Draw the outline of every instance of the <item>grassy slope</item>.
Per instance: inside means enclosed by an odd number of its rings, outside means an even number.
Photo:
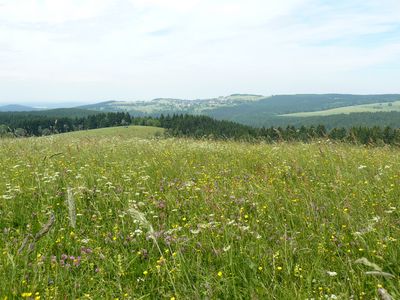
[[[163,128],[154,127],[146,126],[134,126],[124,127],[116,127],[88,130],[72,132],[63,134],[63,136],[69,137],[82,138],[90,137],[95,138],[107,138],[111,137],[126,138],[148,138],[156,135],[160,135],[164,132]]]
[[[324,116],[342,114],[358,113],[367,112],[381,112],[400,111],[400,101],[391,102],[392,105],[388,105],[388,103],[377,103],[362,105],[357,105],[337,108],[333,109],[317,111],[313,112],[305,112],[295,113],[282,115],[280,116],[295,117],[305,117],[320,116]]]
[[[169,139],[153,140],[110,134],[108,130],[92,131],[97,138],[87,138],[87,132],[37,138],[5,140],[0,141],[4,155],[0,155],[0,296],[17,297],[24,293],[38,293],[42,298],[129,299],[171,299],[223,298],[286,299],[326,298],[334,294],[340,299],[374,299],[378,286],[383,286],[394,296],[400,297],[398,276],[400,272],[399,221],[398,196],[400,192],[399,177],[400,160],[397,149],[385,148],[369,149],[346,145],[310,144],[251,145],[247,144]],[[17,254],[17,250],[28,233],[36,234],[47,220],[49,212],[54,212],[56,219],[54,227],[38,241],[32,253]],[[364,274],[372,268],[354,262],[363,256],[398,277],[391,279]],[[68,186],[72,189],[76,203],[77,225],[75,229],[70,226],[66,201]],[[145,236],[151,230],[149,224],[154,228],[154,240]],[[137,211],[143,213],[147,221],[139,220]],[[329,276],[326,271],[336,272],[337,276]]]

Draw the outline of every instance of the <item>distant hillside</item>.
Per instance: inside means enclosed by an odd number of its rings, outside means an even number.
[[[242,104],[250,102],[254,102],[266,97],[260,95],[238,94],[234,94],[229,96],[209,99],[186,100],[182,99],[162,98],[154,99],[150,101],[108,101],[89,105],[81,106],[78,108],[107,112],[128,112],[133,116],[157,115],[164,114],[184,113],[185,114],[207,114],[208,111],[219,108],[233,107]]]
[[[229,96],[210,99],[186,100],[178,99],[160,98],[149,101],[126,102],[122,101],[110,101],[79,107],[81,108],[104,112],[128,112],[133,116],[157,116],[161,114],[183,114],[206,115],[221,120],[229,120],[252,126],[281,126],[294,125],[298,126],[305,125],[323,124],[328,127],[334,127],[343,122],[343,126],[351,126],[359,124],[372,126],[377,124],[381,126],[389,125],[398,127],[399,122],[394,119],[398,116],[391,112],[399,110],[396,101],[400,101],[400,95],[396,94],[378,95],[316,94],[280,95],[267,97],[260,95],[234,94]],[[328,115],[331,110],[335,110],[335,116]],[[372,114],[379,111],[379,115]],[[353,113],[358,113],[354,117]]]
[[[13,105],[4,107],[1,109],[20,109],[14,114],[54,117],[58,118],[67,117],[84,117],[105,112],[127,112],[134,117],[141,117],[180,114],[203,115],[209,116],[219,120],[228,120],[256,127],[285,126],[292,125],[298,127],[324,124],[327,128],[339,127],[364,126],[385,126],[400,127],[400,94],[377,95],[317,94],[277,95],[268,97],[260,95],[242,94],[233,94],[229,96],[215,98],[190,100],[169,98],[159,98],[148,101],[117,101],[113,100],[71,108],[63,108],[43,110],[34,110],[30,107],[26,106]]]
[[[28,106],[21,105],[15,104],[10,104],[12,105],[8,105],[0,106],[0,112],[13,112],[30,111],[34,111],[38,109]]]
[[[253,126],[261,127],[280,126],[284,127],[290,125],[298,127],[303,126],[320,125],[324,125],[328,128],[341,127],[364,126],[385,126],[400,127],[400,113],[396,104],[400,99],[400,95],[345,95],[331,94],[329,95],[290,95],[274,96],[252,103],[243,104],[233,107],[222,109],[220,108],[210,111],[208,115],[218,119],[229,120]]]
[[[322,116],[326,116],[342,114],[358,113],[371,112],[387,112],[400,111],[400,101],[393,101],[395,102],[377,103],[367,104],[348,106],[335,108],[324,110],[317,111],[301,112],[285,114],[281,116],[294,117],[307,117]]]
[[[85,117],[91,115],[95,115],[99,113],[98,111],[94,111],[86,110],[78,108],[60,108],[56,109],[42,110],[26,111],[22,111],[10,112],[0,111],[0,115],[3,116],[11,115],[12,116],[18,116],[20,117],[25,115],[38,116],[42,116],[62,118],[63,117],[76,118]]]
[[[255,102],[241,104],[233,107],[225,108],[218,108],[211,111],[209,115],[219,119],[225,119],[240,122],[246,124],[258,126],[264,126],[274,120],[280,120],[283,122],[290,121],[290,119],[281,119],[280,115],[303,112],[309,112],[325,110],[342,107],[348,107],[356,105],[378,103],[394,102],[400,99],[400,95],[349,95],[333,94],[321,95],[306,94],[302,95],[281,95],[265,98]]]
[[[118,108],[116,108],[118,101],[112,100],[108,101],[106,101],[93,104],[90,104],[79,106],[76,108],[87,110],[106,111],[116,110]]]
[[[297,127],[306,126],[313,126],[324,125],[326,128],[331,129],[337,127],[346,127],[346,128],[358,126],[372,127],[377,126],[382,127],[389,126],[393,128],[400,128],[400,112],[396,111],[392,111],[390,112],[368,112],[344,114],[340,114],[321,116],[297,117],[289,117],[271,116],[264,119],[262,121],[258,120],[250,121],[246,124],[251,126],[262,127],[280,126],[281,127],[285,127],[289,125]],[[250,124],[254,123],[254,125]]]
[[[80,117],[85,117],[90,115],[94,115],[100,113],[97,111],[78,108],[56,108],[58,109],[53,109],[37,111],[33,111],[29,112],[29,114],[38,115],[40,115],[52,117],[73,117],[71,118]]]

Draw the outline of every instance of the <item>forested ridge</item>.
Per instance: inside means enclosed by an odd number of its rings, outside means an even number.
[[[167,136],[179,137],[225,139],[274,142],[279,141],[298,141],[307,142],[318,139],[328,139],[336,141],[380,145],[387,144],[400,145],[400,129],[387,126],[375,126],[371,127],[365,126],[349,127],[351,128],[337,127],[328,130],[324,125],[268,127],[257,128],[229,121],[217,120],[207,116],[183,115],[162,115],[158,117],[131,117],[128,113],[119,112],[115,113],[101,113],[84,117],[74,118],[63,117],[59,118],[46,116],[15,114],[0,114],[0,136],[38,136],[62,133],[73,131],[119,126],[135,125],[154,126],[165,128]]]
[[[389,126],[395,128],[400,128],[400,112],[396,111],[392,111],[390,112],[360,112],[347,114],[343,114],[320,116],[296,117],[288,116],[272,116],[264,119],[260,116],[253,119],[240,119],[240,117],[236,118],[235,122],[239,122],[251,126],[259,127],[263,126],[266,127],[275,126],[273,127],[282,126],[287,126],[289,125],[297,127],[306,126],[317,126],[322,123],[326,128],[331,129],[339,127],[343,127],[348,128],[360,126],[363,127],[371,127],[375,126],[384,127]]]
[[[131,124],[131,118],[128,113],[121,112],[117,113],[102,113],[80,117],[62,117],[38,115],[34,114],[12,113],[0,113],[0,133],[4,134],[13,134],[19,136],[37,136],[54,134],[80,130],[93,129],[125,125]]]

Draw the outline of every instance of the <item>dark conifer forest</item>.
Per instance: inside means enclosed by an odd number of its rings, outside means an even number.
[[[166,136],[180,137],[218,139],[225,139],[274,142],[283,141],[295,141],[308,142],[319,139],[327,139],[335,141],[377,145],[400,145],[400,129],[389,127],[373,126],[335,127],[328,130],[324,125],[268,127],[257,128],[229,121],[217,120],[207,116],[179,115],[152,117],[132,117],[127,113],[120,112],[116,113],[101,113],[84,117],[61,117],[61,118],[46,116],[7,113],[0,114],[0,135],[14,137],[50,135],[74,131],[120,126],[136,125],[161,127],[166,129]]]

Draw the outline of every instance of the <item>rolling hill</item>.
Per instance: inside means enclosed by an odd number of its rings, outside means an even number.
[[[153,116],[179,114],[206,115],[219,120],[227,120],[258,127],[283,126],[291,125],[296,126],[306,126],[322,124],[329,128],[335,127],[368,126],[387,126],[400,127],[400,94],[372,95],[321,94],[306,94],[265,96],[248,94],[233,94],[228,96],[222,96],[217,98],[189,100],[168,98],[159,98],[148,101],[108,101],[71,108],[64,108],[41,110],[12,112],[18,114],[27,114],[39,116],[58,117],[83,117],[103,112],[127,112],[134,117]]]
[[[113,112],[124,111],[128,112],[133,116],[156,116],[162,114],[203,114],[221,120],[229,120],[248,125],[260,127],[264,126],[311,125],[323,124],[328,127],[361,125],[400,126],[400,118],[399,105],[400,95],[396,94],[378,95],[314,94],[280,95],[267,97],[259,95],[235,94],[229,96],[210,99],[196,100],[189,100],[161,98],[148,101],[127,102],[123,101],[109,101],[79,107],[81,108],[104,112]]]
[[[81,106],[78,108],[106,112],[106,111],[113,112],[119,112],[124,111],[129,113],[134,116],[170,114],[178,113],[193,114],[208,114],[209,111],[220,108],[234,107],[239,105],[258,101],[266,97],[260,95],[238,94],[234,94],[229,96],[209,99],[202,99],[190,100],[167,98],[159,98],[148,101],[108,101],[95,104]]]

